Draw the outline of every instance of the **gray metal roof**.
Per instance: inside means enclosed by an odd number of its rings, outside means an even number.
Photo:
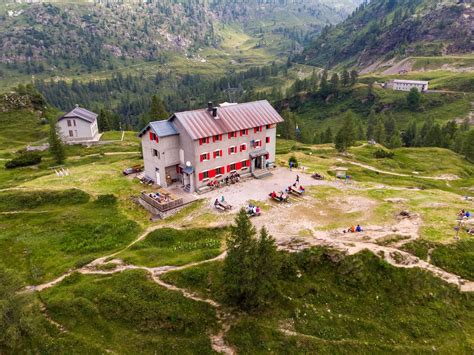
[[[258,101],[231,105],[226,105],[217,109],[217,117],[213,117],[211,113],[205,109],[175,113],[169,120],[177,119],[188,133],[194,140],[215,135],[271,124],[283,123],[283,119],[267,100]]]
[[[58,119],[59,120],[67,118],[77,118],[82,119],[90,123],[92,123],[96,121],[98,115],[97,114],[86,109],[80,107],[76,107],[71,111],[67,113]]]
[[[167,120],[162,120],[160,121],[154,121],[149,123],[146,127],[141,130],[138,136],[140,137],[149,129],[150,129],[159,137],[165,137],[179,134],[174,125],[171,121]]]

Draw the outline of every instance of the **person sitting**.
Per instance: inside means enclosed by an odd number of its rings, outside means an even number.
[[[353,224],[350,228],[351,233],[355,233],[356,229],[354,225]]]
[[[276,198],[277,196],[277,195],[275,191],[274,191],[269,195],[273,198]]]
[[[462,218],[465,216],[465,211],[463,208],[458,214],[459,217]]]
[[[362,232],[362,229],[360,225],[358,224],[356,228],[356,232]]]
[[[302,192],[306,191],[304,190],[306,189],[302,186],[299,186],[299,190]]]
[[[214,201],[214,206],[217,206],[215,207],[220,206],[220,203],[218,199],[216,197],[215,203]]]
[[[280,193],[279,197],[278,197],[280,201],[283,201],[285,196],[283,191],[281,192]]]
[[[260,208],[257,206],[255,206],[254,209],[254,214],[259,215],[260,213]]]
[[[470,212],[468,211],[466,211],[464,215],[465,218],[470,218]]]

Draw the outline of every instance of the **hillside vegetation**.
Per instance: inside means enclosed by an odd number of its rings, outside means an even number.
[[[350,17],[338,25],[325,28],[320,36],[315,37],[313,43],[308,46],[300,58],[304,62],[319,66],[327,66],[332,67],[337,65],[366,67],[377,61],[385,61],[391,58],[397,58],[409,56],[439,56],[443,54],[462,53],[470,53],[473,49],[470,30],[472,23],[473,11],[468,3],[452,0],[382,0],[369,2],[360,6]]]

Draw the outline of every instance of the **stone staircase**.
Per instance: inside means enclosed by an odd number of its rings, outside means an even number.
[[[269,170],[265,169],[260,169],[256,170],[252,173],[253,177],[257,179],[261,179],[267,177],[267,176],[271,176],[272,174]]]

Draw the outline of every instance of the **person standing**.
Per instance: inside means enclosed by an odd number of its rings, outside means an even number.
[[[296,177],[296,182],[299,183],[300,179],[298,174]]]

